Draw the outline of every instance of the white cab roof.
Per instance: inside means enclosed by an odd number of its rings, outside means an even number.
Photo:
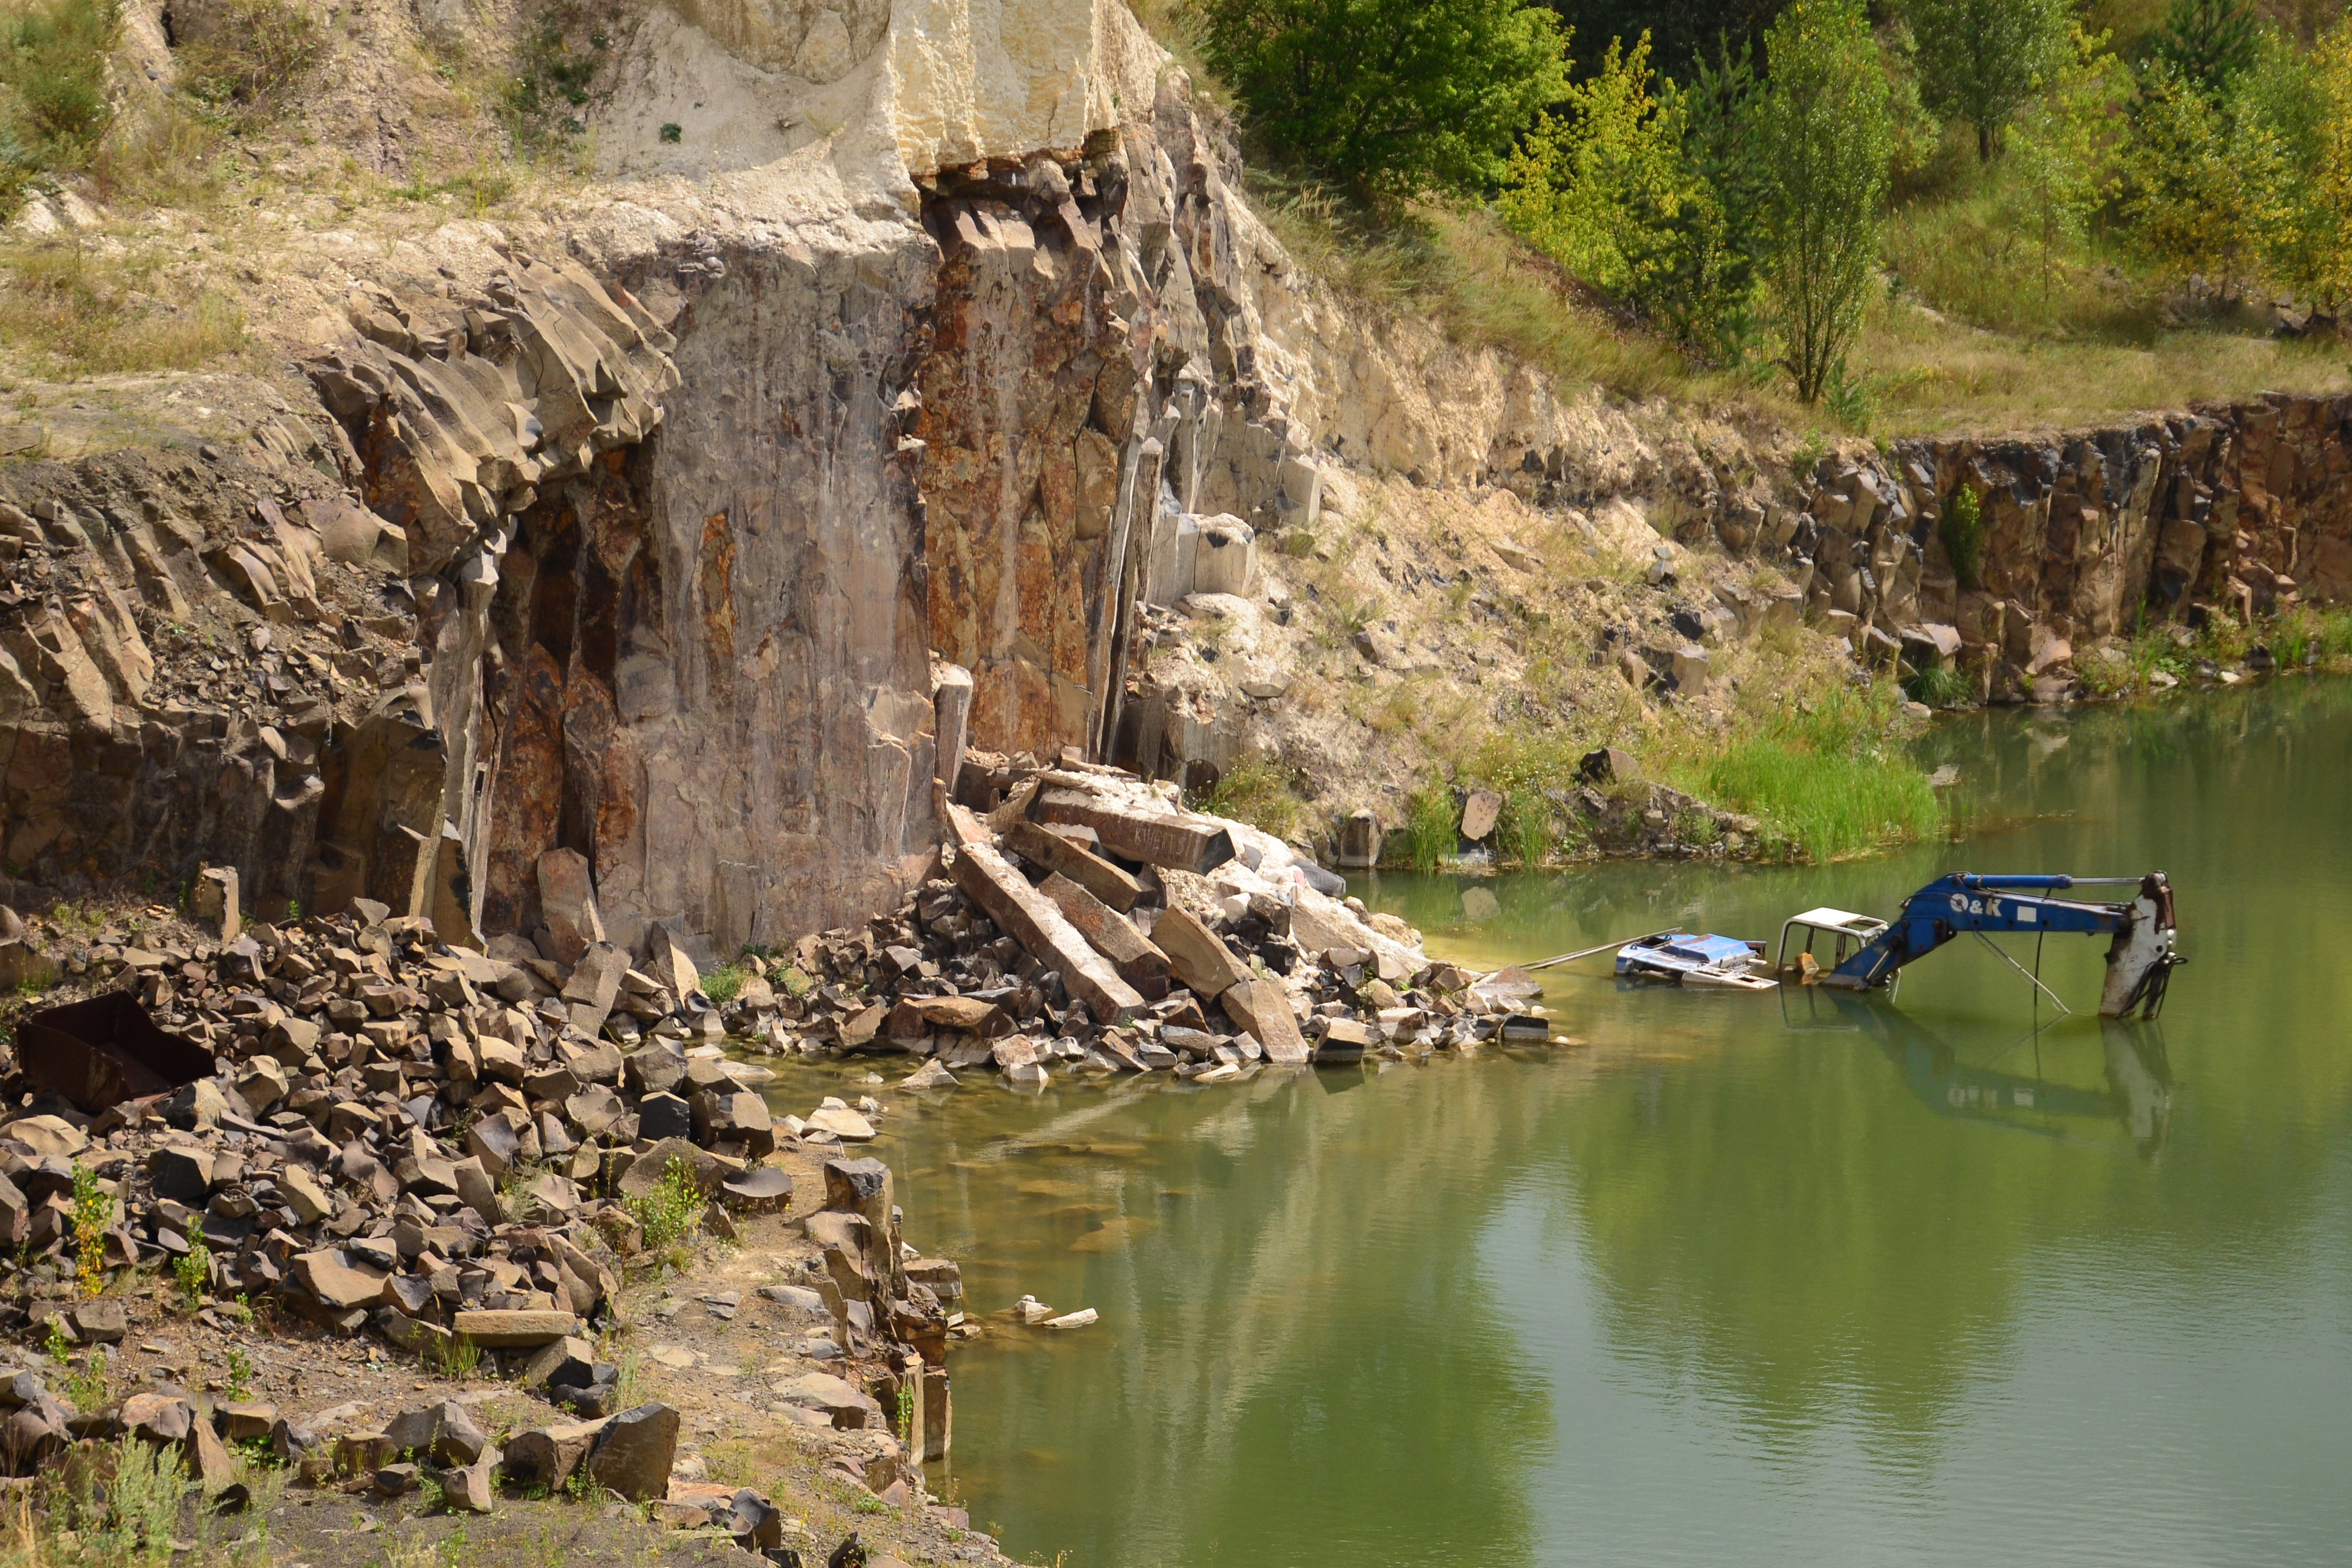
[[[1869,934],[1884,929],[1886,922],[1876,918],[1827,907],[1819,907],[1791,917],[1787,923],[1811,926],[1829,930],[1844,931],[1860,934]]]

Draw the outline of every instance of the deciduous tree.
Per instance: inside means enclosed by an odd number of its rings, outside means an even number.
[[[1484,189],[1499,181],[1512,140],[1544,107],[1559,100],[1568,86],[1565,39],[1551,10],[1510,0],[1202,0],[1203,54],[1248,110],[1255,130],[1283,156],[1366,197],[1395,197]]]
[[[1761,105],[1759,145],[1771,182],[1768,202],[1770,293],[1782,358],[1801,400],[1814,402],[1843,368],[1875,279],[1891,142],[1886,86],[1876,47],[1859,0],[1797,0],[1777,19],[1766,38],[1768,85]]]
[[[2292,215],[2283,195],[2287,181],[2277,129],[2264,123],[2245,100],[2205,91],[2184,74],[2160,62],[2148,69],[2124,159],[2124,210],[2136,245],[2150,267],[2178,279],[2201,275],[2229,296],[2240,295],[2254,277],[2267,237]]]
[[[2071,6],[2067,0],[1908,0],[1905,9],[1916,45],[1919,90],[1924,106],[1947,121],[1964,121],[1975,130],[1980,161],[1991,160],[2002,130],[2064,58]]]

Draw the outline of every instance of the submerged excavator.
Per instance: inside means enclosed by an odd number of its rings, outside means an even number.
[[[1992,945],[1988,933],[2111,934],[2099,1013],[2105,1018],[2156,1017],[2162,1008],[2171,970],[2187,960],[2176,952],[2173,894],[2163,872],[2135,878],[2076,878],[2064,875],[1948,874],[1913,893],[1893,922],[1822,907],[1791,917],[1782,927],[1774,965],[1783,979],[1861,992],[1895,984],[1903,966],[1968,932]],[[2136,887],[2136,896],[2122,901],[2096,901],[2056,896],[2088,887]],[[2035,975],[2027,977],[2064,1011],[2064,1006]],[[2000,957],[2024,973],[2015,960],[1994,946]],[[1819,942],[1827,944],[1826,956],[1813,951]]]

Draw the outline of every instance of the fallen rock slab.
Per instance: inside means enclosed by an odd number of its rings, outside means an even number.
[[[1143,1000],[1048,899],[1034,889],[987,839],[984,831],[967,810],[950,803],[948,812],[957,851],[951,872],[956,884],[1002,928],[1022,944],[1039,963],[1059,973],[1073,996],[1084,1002],[1097,1023],[1122,1022],[1144,1009]]]
[[[478,1310],[457,1311],[453,1316],[452,1328],[457,1335],[486,1348],[523,1348],[540,1346],[574,1335],[581,1329],[578,1318],[571,1311],[533,1310]]]
[[[1048,788],[1040,793],[1030,815],[1042,823],[1076,825],[1092,828],[1107,850],[1130,860],[1202,874],[1234,858],[1234,847],[1230,831],[1216,820],[1187,813],[1169,812],[1156,814],[1077,789]]]

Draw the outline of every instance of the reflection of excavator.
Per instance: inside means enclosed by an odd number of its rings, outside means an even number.
[[[1792,1028],[1854,1030],[1868,1034],[1902,1073],[1906,1086],[1922,1103],[1939,1115],[1990,1122],[2054,1136],[2065,1136],[2065,1120],[2118,1120],[2140,1153],[2153,1159],[2168,1138],[2173,1084],[2162,1035],[2153,1026],[2101,1022],[2106,1086],[2100,1089],[1963,1063],[1950,1044],[1905,1014],[1849,993],[1782,988],[1783,1020]]]
[[[2064,875],[1945,875],[1912,894],[1892,923],[1831,909],[1810,910],[1784,923],[1775,965],[1789,973],[1790,937],[1801,932],[1804,940],[1793,967],[1804,983],[1850,990],[1875,989],[1892,984],[1902,966],[1967,932],[1986,932],[2111,934],[2100,1016],[2156,1018],[2166,996],[2170,970],[2187,961],[2174,952],[2175,925],[2172,893],[2164,872],[2137,878],[2074,878]],[[2137,897],[2123,902],[2099,902],[2047,896],[2076,886],[2137,886]],[[1811,950],[1821,936],[1835,942],[1832,966],[1821,965]]]

